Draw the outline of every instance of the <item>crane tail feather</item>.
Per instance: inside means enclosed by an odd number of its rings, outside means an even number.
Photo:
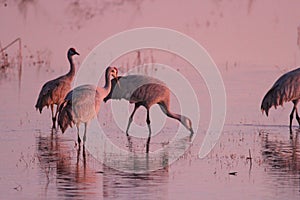
[[[262,103],[261,102],[261,107],[262,113],[266,112],[265,113],[267,117],[269,113],[269,109],[273,106],[276,107],[278,102],[277,100],[278,99],[273,97],[277,97],[276,96],[274,92],[274,88],[270,89],[264,97]]]
[[[59,109],[58,122],[58,124],[63,134],[65,132],[69,125],[71,128],[73,125],[72,108],[72,106],[68,104],[64,106],[63,104],[62,104]]]
[[[263,114],[265,111],[266,117],[267,115],[268,117],[270,108],[274,107],[276,110],[278,105],[282,106],[284,102],[290,101],[291,99],[291,94],[286,92],[287,91],[281,91],[283,90],[277,87],[272,87],[266,94],[263,99],[261,105],[261,109]]]
[[[261,110],[266,112],[267,117],[268,115],[269,109],[274,106],[275,110],[279,105],[281,106],[286,102],[297,100],[298,102],[300,91],[300,83],[299,85],[300,77],[300,68],[296,69],[286,73],[280,77],[278,79],[274,84],[271,89],[267,92],[263,99],[261,106]]]
[[[42,113],[43,106],[40,98],[37,100],[37,102],[35,106],[36,110],[39,110],[40,113]]]

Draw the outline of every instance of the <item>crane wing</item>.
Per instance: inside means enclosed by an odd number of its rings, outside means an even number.
[[[120,87],[116,84],[116,80],[112,78],[112,89],[111,91],[105,99],[106,102],[109,98],[114,99],[125,99],[129,101],[133,93],[139,88],[144,85],[150,84],[153,83],[163,85],[165,85],[165,83],[155,78],[149,76],[139,75],[130,75],[126,76],[120,77],[117,79],[119,79]]]
[[[282,106],[284,102],[295,100],[300,98],[300,68],[298,68],[283,75],[278,79],[264,97],[261,106],[261,110],[266,112],[267,117],[268,115],[269,110],[273,105],[276,109],[278,105]]]
[[[98,91],[97,92],[97,87],[92,85],[83,85],[78,87],[77,87],[71,91],[67,94],[65,100],[68,104],[72,105],[72,109],[75,116],[72,118],[76,119],[77,117],[81,120],[85,121],[91,118],[95,115],[99,108],[95,106],[99,105],[97,104],[98,100],[100,103],[100,95]]]

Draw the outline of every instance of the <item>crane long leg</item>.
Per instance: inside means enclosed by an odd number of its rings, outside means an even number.
[[[55,114],[53,118],[53,115],[52,115],[52,120],[53,120],[53,128],[55,129],[56,128],[56,119],[57,119],[58,111],[59,110],[60,104],[57,105]],[[52,114],[53,114],[53,113]]]
[[[129,118],[129,119],[126,131],[126,135],[129,136],[128,131],[131,124],[133,120],[133,117],[136,111],[140,105],[139,104],[135,104],[134,110],[133,111]]]
[[[146,149],[146,153],[149,153],[149,147],[151,136],[151,132],[150,119],[149,112],[149,108],[147,108],[147,119],[146,120],[149,131],[149,133],[147,141]]]
[[[298,114],[297,103],[298,105],[298,100],[294,100],[296,101],[293,101],[296,114],[296,118],[300,129],[300,118]]]
[[[85,145],[86,138],[87,126],[87,122],[85,122],[84,125],[84,132],[83,141],[83,145]]]
[[[80,147],[81,139],[80,140],[79,129],[79,124],[76,124],[77,130],[77,136],[78,138],[77,139],[79,147]]]
[[[297,100],[294,100],[292,101],[294,105],[292,111],[290,115],[290,132],[292,132],[292,123],[294,112],[296,112],[296,118],[298,122],[300,128],[300,118],[298,114],[297,106],[298,102],[298,98]]]
[[[300,117],[299,117],[297,108],[295,108],[296,114],[296,118],[298,122],[299,126],[300,129]]]
[[[54,104],[51,104],[50,107],[51,108],[52,120],[53,123],[52,128],[55,129],[56,128],[55,121],[56,123],[56,118],[54,116]]]
[[[86,168],[86,157],[85,146],[83,146],[83,159],[84,171]]]
[[[290,125],[289,126],[291,132],[292,129],[292,125],[293,117],[295,109],[295,105],[294,105],[292,110],[290,114]]]

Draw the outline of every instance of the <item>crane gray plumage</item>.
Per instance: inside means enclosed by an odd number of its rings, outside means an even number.
[[[88,122],[96,116],[100,109],[100,105],[103,100],[109,93],[111,89],[111,85],[110,76],[117,77],[118,70],[114,67],[107,67],[105,74],[105,83],[104,87],[97,87],[93,85],[82,85],[77,87],[68,93],[62,105],[60,106],[59,111],[58,120],[58,124],[63,133],[64,133],[68,126],[72,127],[74,123],[77,128],[77,133],[78,141],[79,145],[81,141],[79,134],[79,127],[80,123],[84,123],[85,127],[84,132],[83,141],[85,144],[86,138],[86,134]]]
[[[296,113],[296,118],[298,122],[298,123],[300,127],[300,119],[298,114],[297,105],[300,98],[300,68],[293,70],[283,75],[279,78],[278,79],[264,97],[262,101],[261,108],[262,112],[265,112],[268,117],[269,111],[269,109],[274,105],[275,109],[280,105],[282,106],[284,102],[287,102],[292,101],[294,105],[290,115],[290,131],[292,127],[292,123],[294,112]]]
[[[128,131],[133,119],[133,117],[136,111],[140,106],[144,106],[147,111],[147,117],[146,122],[149,130],[149,134],[147,142],[147,147],[146,151],[149,152],[149,144],[151,135],[151,131],[149,111],[150,107],[155,104],[158,104],[163,112],[169,117],[176,119],[182,123],[191,133],[191,135],[194,133],[192,127],[192,122],[188,117],[174,113],[170,111],[170,91],[166,84],[159,80],[155,78],[147,76],[141,75],[127,75],[129,76],[120,77],[112,79],[112,88],[109,94],[104,100],[105,102],[111,99],[124,99],[130,102],[135,104],[134,110],[130,116],[129,119],[126,131],[128,137]],[[117,85],[117,80],[118,78],[119,85]]]
[[[44,107],[47,106],[47,108],[50,106],[52,114],[52,120],[53,124],[52,128],[56,128],[56,119],[59,107],[64,100],[65,97],[67,93],[71,90],[71,86],[73,79],[75,75],[75,67],[72,58],[75,55],[79,55],[74,48],[70,48],[67,53],[67,57],[69,61],[70,65],[70,69],[68,73],[53,80],[51,80],[45,83],[42,88],[39,94],[35,108],[41,113]],[[54,115],[54,105],[57,105],[56,111]]]

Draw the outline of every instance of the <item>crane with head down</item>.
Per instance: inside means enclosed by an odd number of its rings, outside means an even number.
[[[150,116],[149,111],[152,105],[158,104],[163,112],[165,114],[169,117],[178,120],[185,127],[190,131],[191,135],[193,135],[192,123],[190,119],[186,116],[171,112],[170,107],[170,89],[161,81],[155,78],[147,76],[141,75],[130,75],[126,76],[122,76],[115,78],[111,80],[112,84],[112,88],[109,94],[104,99],[105,102],[111,99],[124,99],[135,105],[133,111],[130,116],[126,130],[126,135],[129,136],[128,132],[131,124],[133,120],[133,117],[136,111],[140,106],[144,106],[147,111],[147,115],[146,122],[148,127],[149,133],[147,141],[146,152],[149,153],[149,146],[151,135]],[[117,86],[117,80],[119,84]]]

